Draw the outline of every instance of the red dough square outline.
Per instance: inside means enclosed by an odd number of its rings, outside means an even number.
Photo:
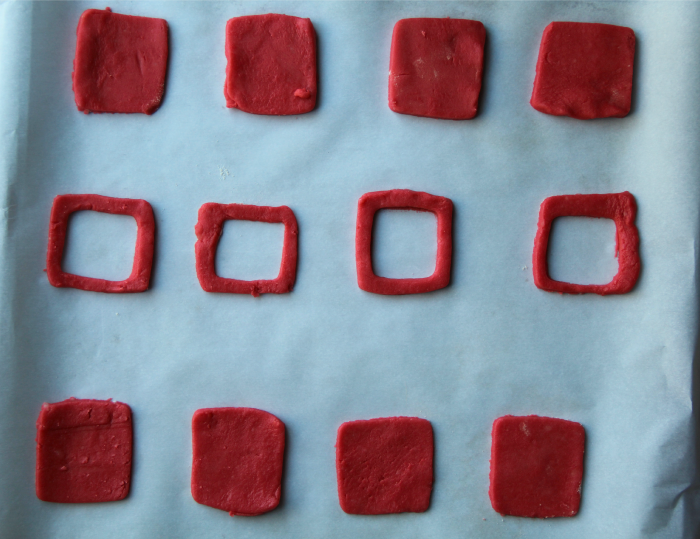
[[[316,32],[310,19],[278,14],[265,14],[235,17],[227,21],[226,30],[225,52],[227,60],[224,94],[227,108],[235,108],[247,113],[265,115],[296,115],[311,112],[316,106],[318,88]]]
[[[601,295],[626,293],[633,289],[639,275],[641,266],[638,249],[639,245],[639,235],[635,223],[637,207],[634,197],[628,192],[609,194],[589,194],[565,195],[548,197],[541,204],[533,254],[533,273],[535,285],[541,289],[554,292],[574,294],[593,293]],[[554,280],[549,277],[547,260],[549,237],[554,218],[569,216],[604,218],[613,220],[616,225],[616,252],[619,263],[619,270],[611,282],[603,285],[583,285]]]
[[[191,480],[191,494],[197,503],[229,512],[231,516],[255,516],[271,511],[277,507],[281,497],[286,437],[284,423],[274,415],[262,410],[242,408],[218,408],[200,409],[195,412],[192,419],[193,462]]]
[[[536,518],[571,517],[578,513],[580,505],[585,445],[585,429],[581,424],[563,419],[535,416],[514,416],[508,415],[495,419],[492,429],[492,442],[489,479],[490,479],[489,496],[493,509],[503,515]]]
[[[36,472],[35,495],[42,501],[60,503],[90,503],[116,501],[123,499],[129,494],[130,487],[133,447],[132,411],[127,404],[112,401],[70,398],[64,401],[50,404],[44,403],[37,421]]]
[[[390,109],[397,113],[438,119],[465,120],[474,118],[478,110],[478,102],[482,84],[484,49],[486,33],[482,22],[466,19],[436,18],[411,18],[398,20],[394,27],[391,45],[388,101]]]
[[[55,196],[51,212],[46,269],[50,284],[56,287],[69,287],[89,291],[112,293],[142,292],[148,289],[153,261],[155,234],[155,221],[151,205],[146,200],[115,198],[92,194],[70,194]],[[133,216],[137,224],[137,235],[134,262],[130,276],[122,282],[81,276],[65,272],[61,268],[70,214],[84,210],[113,214]]]
[[[371,515],[410,512],[424,512],[429,508],[433,482],[434,439],[432,426],[428,420],[415,417],[391,417],[345,422],[338,429],[336,445],[336,466],[339,502],[343,511],[349,514]]]
[[[198,239],[195,245],[196,267],[198,279],[203,290],[213,292],[260,295],[266,293],[280,294],[290,292],[295,285],[298,253],[298,225],[293,211],[287,206],[274,207],[234,204],[205,203],[200,207],[195,232]],[[269,280],[254,280],[250,281],[219,277],[216,273],[215,262],[217,247],[223,231],[223,225],[226,220],[241,220],[272,223],[281,223],[285,226],[281,267],[277,278]]]
[[[169,49],[168,36],[168,24],[164,19],[118,14],[107,10],[87,9],[80,17],[77,29],[77,40],[72,79],[76,105],[79,111],[87,113],[142,113],[151,115],[160,107],[165,90]]]
[[[433,291],[446,287],[450,281],[452,250],[452,226],[453,204],[449,198],[403,189],[365,193],[359,200],[356,231],[356,263],[359,287],[364,291],[387,295],[415,294]],[[437,253],[435,271],[431,276],[422,278],[389,278],[377,276],[372,268],[372,236],[374,216],[380,209],[395,209],[433,212],[437,218]]]
[[[549,24],[543,32],[536,69],[533,91],[530,102],[533,108],[545,114],[570,117],[584,120],[600,118],[627,116],[631,108],[635,47],[636,37],[631,28],[606,24],[556,21]]]

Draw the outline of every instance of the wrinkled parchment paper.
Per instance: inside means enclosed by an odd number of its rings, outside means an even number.
[[[76,27],[81,11],[104,4],[56,2],[7,2],[0,5],[0,196],[4,216],[0,238],[0,536],[11,538],[152,538],[156,537],[339,538],[692,538],[698,533],[700,513],[696,474],[692,378],[698,319],[698,209],[700,205],[700,5],[693,3],[424,2],[112,2],[114,12],[164,18],[169,22],[171,51],[165,101],[153,116],[78,113],[70,86]],[[626,191],[637,197],[643,271],[634,292],[621,296],[563,296],[538,290],[532,283],[531,257],[539,206],[545,196]],[[143,294],[110,295],[50,287],[44,272],[49,214],[54,195],[88,193],[149,200],[157,219],[156,259],[151,290]],[[135,435],[132,492],[118,503],[65,505],[40,502],[34,495],[35,423],[41,404],[73,397],[123,400],[133,408]],[[455,205],[453,278],[449,288],[426,295],[387,297],[365,293],[356,286],[354,232],[357,199],[365,192],[394,188],[421,190],[451,198]],[[196,408],[245,405],[271,411],[287,424],[288,445],[281,507],[263,517],[236,517],[195,503],[190,495],[191,417]],[[397,115],[386,106],[390,35],[398,18],[446,16],[481,20],[487,28],[485,75],[479,114],[473,121],[452,122]],[[528,105],[541,33],[551,20],[602,22],[633,27],[638,40],[632,113],[626,118],[585,122],[540,114]],[[553,416],[582,422],[587,433],[582,505],[577,517],[543,520],[503,517],[493,511],[487,495],[492,421],[503,414]],[[364,517],[343,514],[337,500],[334,454],[335,432],[343,421],[397,415],[427,417],[435,429],[435,486],[427,513]],[[224,108],[224,25],[230,17],[269,12],[310,17],[318,33],[320,98],[315,112],[297,117],[260,117]],[[258,298],[204,293],[193,270],[197,209],[206,202],[291,206],[300,226],[298,280],[291,294]],[[133,224],[92,216],[89,227],[77,221],[71,257],[98,277],[119,262],[128,274]],[[399,245],[385,272],[401,271],[415,235],[418,274],[430,273],[431,221],[412,220],[409,214],[386,218],[377,231],[384,244]],[[614,250],[611,229],[591,231],[574,223],[561,231],[585,250],[563,273],[593,262],[576,278],[592,280]],[[282,237],[272,230],[263,270],[274,262]],[[256,231],[241,229],[249,247],[229,259],[255,255]],[[588,233],[600,234],[602,244],[587,248]]]

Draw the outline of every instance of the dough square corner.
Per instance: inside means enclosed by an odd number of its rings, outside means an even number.
[[[285,424],[275,416],[265,411],[249,408],[211,408],[197,410],[193,416],[192,427],[193,460],[191,482],[192,496],[197,503],[226,511],[232,516],[256,516],[277,508],[281,496],[285,443]]]
[[[628,192],[621,193],[561,195],[546,198],[541,204],[533,253],[533,275],[535,285],[540,289],[553,292],[575,294],[593,293],[601,295],[629,293],[635,286],[641,270],[639,250],[639,234],[635,223],[637,208],[634,196]],[[611,282],[604,284],[576,284],[550,279],[548,268],[548,258],[549,238],[553,221],[557,218],[566,216],[604,218],[614,220],[616,227],[616,250],[619,268]]]
[[[463,120],[474,118],[477,113],[479,96],[482,84],[484,51],[486,32],[483,24],[475,20],[443,18],[413,18],[398,20],[393,31],[390,58],[389,93],[389,107],[397,113],[441,119]]]
[[[530,416],[517,417],[508,415],[496,419],[493,424],[489,496],[494,510],[503,515],[537,518],[570,517],[577,514],[580,505],[585,443],[585,430],[581,424],[557,418]]]
[[[349,514],[371,515],[410,512],[424,512],[429,508],[433,481],[433,431],[429,420],[413,417],[391,417],[354,421],[343,423],[338,430],[336,446],[336,465],[339,501],[343,511]]]
[[[109,8],[105,10],[91,9],[84,11],[78,22],[76,52],[74,61],[73,84],[76,105],[79,111],[101,113],[136,113],[153,114],[160,106],[164,93],[169,49],[167,21],[161,19],[113,13]]]
[[[151,205],[146,200],[117,198],[91,194],[68,194],[55,196],[53,203],[50,218],[46,268],[47,276],[51,285],[57,287],[66,287],[89,291],[112,293],[121,293],[142,292],[148,290],[153,261],[155,237],[155,221]],[[93,211],[112,214],[128,215],[134,218],[137,224],[137,235],[134,260],[131,274],[126,280],[115,281],[82,276],[64,272],[61,268],[70,216],[77,211]]]
[[[198,213],[198,220],[195,230],[197,241],[195,245],[196,273],[201,286],[206,292],[248,294],[256,296],[266,293],[281,294],[291,292],[295,284],[298,253],[298,223],[292,210],[286,206],[273,207],[235,204],[204,203]],[[282,260],[279,274],[275,279],[247,280],[220,277],[216,273],[216,253],[225,220],[242,220],[284,224],[284,230]]]
[[[390,190],[366,193],[359,199],[356,229],[356,265],[359,288],[367,292],[386,295],[400,295],[430,292],[448,287],[450,280],[452,257],[452,227],[453,203],[449,198],[405,189]],[[420,278],[392,278],[380,277],[374,273],[372,262],[372,240],[374,217],[380,209],[395,209],[433,212],[437,218],[437,254],[435,271],[431,276]]]
[[[224,92],[227,107],[254,114],[267,115],[296,115],[311,112],[316,106],[318,88],[317,73],[317,43],[315,30],[310,19],[278,14],[238,16],[227,21],[225,49],[227,60],[226,77]]]
[[[554,21],[544,29],[541,42],[531,103],[536,110],[548,114],[583,119],[614,117],[624,117],[630,112],[631,106],[636,35],[631,28],[599,23],[565,22]]]
[[[36,471],[36,496],[43,501],[62,503],[86,503],[116,501],[123,499],[128,495],[130,487],[132,456],[132,416],[130,407],[126,404],[109,400],[97,400],[71,398],[62,402],[43,405],[37,422]]]

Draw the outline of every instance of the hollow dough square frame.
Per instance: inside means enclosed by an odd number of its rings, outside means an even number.
[[[148,289],[153,261],[155,234],[155,221],[151,205],[144,200],[107,197],[93,194],[70,194],[55,196],[51,212],[46,269],[49,281],[54,287],[69,287],[89,291],[112,293],[142,292]],[[137,224],[137,235],[134,262],[130,276],[121,282],[77,275],[63,271],[61,265],[63,257],[70,215],[78,211],[93,211],[110,214],[127,215],[133,217]]]
[[[628,192],[609,194],[585,194],[553,196],[545,199],[541,204],[533,254],[533,272],[535,285],[541,289],[554,292],[575,294],[594,293],[601,295],[628,293],[635,285],[640,271],[639,244],[639,235],[635,223],[637,206],[634,197]],[[571,216],[605,218],[613,220],[616,225],[616,251],[619,261],[619,270],[610,283],[599,285],[594,284],[584,285],[554,280],[549,276],[547,260],[548,246],[552,223],[557,217]]]
[[[195,229],[198,240],[195,245],[196,265],[197,276],[203,289],[208,292],[251,294],[255,296],[265,293],[286,293],[292,291],[296,278],[296,269],[298,254],[298,225],[293,211],[288,206],[271,207],[237,204],[206,203],[199,209],[198,222]],[[226,220],[244,220],[258,222],[281,223],[285,226],[281,267],[277,278],[268,280],[251,280],[251,281],[220,277],[216,273],[215,261],[218,244],[223,231],[223,225]]]
[[[451,199],[422,192],[399,189],[367,193],[358,200],[358,207],[356,237],[356,262],[359,288],[368,292],[387,295],[413,294],[433,291],[446,287],[450,281],[452,250],[452,223],[453,205]],[[420,278],[389,278],[377,276],[372,268],[372,235],[374,216],[380,209],[398,209],[433,212],[437,218],[437,251],[435,271],[431,276]]]

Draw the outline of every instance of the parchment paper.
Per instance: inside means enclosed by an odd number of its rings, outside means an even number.
[[[11,538],[283,537],[288,538],[589,538],[696,538],[700,521],[692,383],[698,319],[698,221],[700,170],[700,4],[690,3],[425,2],[110,2],[114,12],[164,18],[169,22],[171,51],[165,102],[155,115],[83,115],[76,110],[70,85],[76,28],[81,11],[105,4],[4,2],[0,7],[0,193],[4,215],[0,239],[0,536]],[[538,290],[532,283],[531,258],[539,206],[545,196],[626,191],[637,197],[643,271],[634,292],[621,296],[563,296]],[[157,219],[156,259],[150,292],[110,295],[50,287],[44,271],[49,213],[54,195],[88,193],[149,200]],[[41,404],[73,397],[126,401],[134,410],[135,450],[131,495],[123,502],[69,505],[40,502],[34,495],[35,425]],[[366,191],[407,188],[449,197],[455,204],[453,278],[449,288],[423,296],[385,297],[360,291],[355,274],[354,233],[357,199]],[[236,517],[195,503],[190,495],[191,417],[196,408],[245,405],[273,412],[288,426],[283,501],[277,510],[257,518]],[[395,114],[386,106],[390,35],[397,19],[428,16],[482,20],[487,30],[486,70],[478,117],[471,121],[451,122]],[[492,421],[503,414],[552,416],[582,422],[587,434],[582,504],[578,517],[544,520],[503,517],[493,511],[487,495]],[[542,30],[552,20],[601,22],[632,27],[637,35],[633,111],[627,118],[583,122],[541,114],[528,105]],[[435,430],[435,486],[427,513],[367,517],[344,515],[338,504],[334,463],[336,430],[343,421],[399,415],[429,418]],[[260,117],[224,108],[224,25],[230,17],[269,12],[310,17],[318,33],[320,100],[316,111],[297,117]],[[300,225],[298,280],[292,294],[257,297],[204,293],[193,270],[197,209],[206,202],[291,206]],[[130,224],[93,220],[75,259],[97,273],[112,269],[111,244],[129,254]],[[419,256],[430,257],[430,222],[412,221],[403,214],[383,228],[392,240],[415,227]],[[588,229],[573,225],[566,233],[585,244]],[[613,240],[603,232],[602,256],[603,261]],[[421,261],[411,272],[430,272]]]

